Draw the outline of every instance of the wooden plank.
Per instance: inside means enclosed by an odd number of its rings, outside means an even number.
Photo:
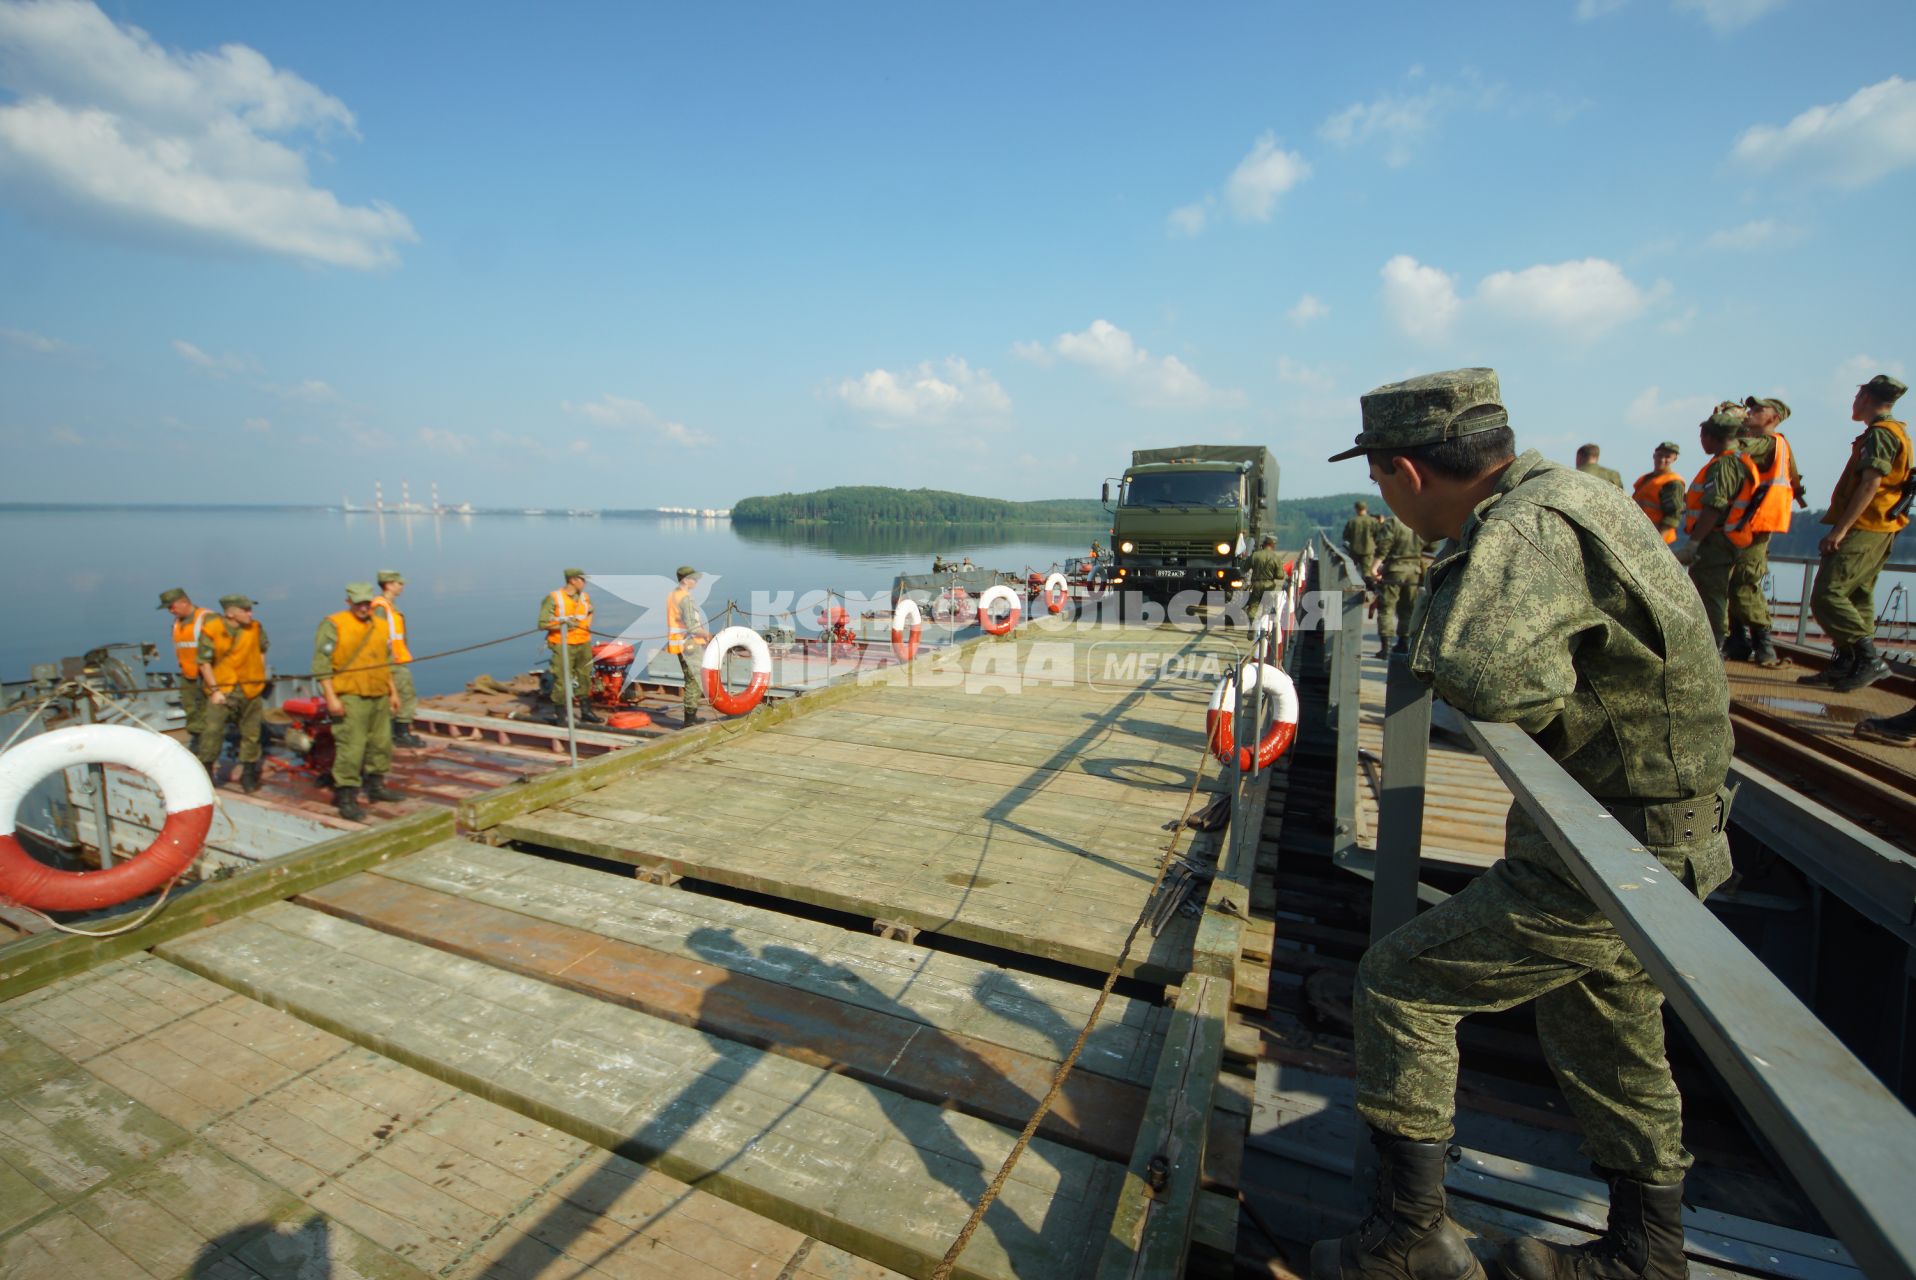
[[[168,958],[435,1076],[853,1252],[899,1270],[922,1273],[939,1257],[1013,1139],[993,1125],[807,1066],[296,907],[279,905],[163,947]],[[1039,1138],[1031,1145],[963,1262],[966,1277],[1080,1276],[1107,1218],[1116,1166]]]
[[[1009,1050],[963,1033],[929,1030],[907,1010],[888,1007],[875,990],[865,989],[857,1004],[799,990],[723,966],[736,941],[720,934],[704,941],[702,957],[685,958],[376,876],[359,876],[301,895],[298,903],[398,936],[805,1063],[1014,1128],[1022,1126],[1056,1073],[1057,1061]],[[1074,1073],[1040,1129],[1048,1137],[1110,1160],[1127,1158],[1143,1108],[1146,1090],[1088,1072]],[[830,968],[824,978],[852,989],[865,985],[851,970]]]
[[[41,935],[0,947],[0,1001],[6,1001],[109,960],[138,952],[266,903],[284,899],[318,885],[421,849],[452,834],[452,816],[442,811],[432,811],[333,839],[262,863],[220,880],[202,881],[180,890],[143,926],[112,937],[90,938],[59,934]],[[105,930],[135,918],[144,906],[88,922],[88,929]]]

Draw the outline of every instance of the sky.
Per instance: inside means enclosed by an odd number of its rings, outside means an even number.
[[[1393,379],[1470,364],[1497,368],[1520,443],[1564,460],[1587,439],[1628,479],[1666,437],[1695,459],[1695,424],[1719,398],[1779,394],[1814,498],[1835,475],[1856,383],[1916,366],[1911,198],[1916,191],[1915,5],[1901,0],[1512,0],[1508,3],[826,5],[195,3],[0,1],[0,501],[366,502],[375,483],[494,507],[726,506],[745,495],[858,483],[935,487],[1008,498],[1092,497],[1135,448],[1198,442],[1267,444],[1291,498],[1364,488],[1362,462],[1325,463],[1357,433],[1359,395]]]

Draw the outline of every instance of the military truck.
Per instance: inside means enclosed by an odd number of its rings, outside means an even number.
[[[1113,565],[1109,574],[1113,585],[1166,599],[1182,590],[1220,591],[1244,587],[1248,561],[1260,538],[1275,529],[1279,469],[1268,448],[1213,444],[1134,450],[1131,465],[1118,481],[1115,506],[1110,480],[1103,485],[1102,500],[1112,514]]]

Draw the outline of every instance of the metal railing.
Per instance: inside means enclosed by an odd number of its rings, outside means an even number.
[[[1549,755],[1518,727],[1464,719],[1466,732],[1636,956],[1761,1137],[1869,1276],[1916,1277],[1916,1214],[1910,1211],[1911,1188],[1916,1186],[1916,1118],[1796,996]],[[1399,658],[1388,667],[1372,923],[1373,941],[1415,914],[1421,854],[1422,810],[1432,699]],[[1355,736],[1358,645],[1353,636],[1326,637],[1334,698],[1350,694],[1351,734],[1337,733],[1338,822],[1344,822],[1343,786],[1354,788],[1359,768]],[[1343,553],[1324,538],[1318,549],[1319,589],[1347,597],[1336,614],[1351,632]]]

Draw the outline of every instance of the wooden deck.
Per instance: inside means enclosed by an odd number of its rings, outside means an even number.
[[[118,939],[33,939],[0,950],[0,1217],[0,1275],[312,1275],[393,1276],[876,1277],[929,1274],[1047,1089],[1142,908],[1204,755],[1204,701],[1235,653],[1231,634],[1030,628],[481,797],[462,808],[463,836],[438,817],[365,833],[181,893],[145,926]],[[1249,1095],[1217,1088],[1256,840],[1222,866],[1201,921],[1181,916],[1124,967],[1170,991],[1130,986],[1106,1003],[1073,1074],[960,1262],[961,1277],[1155,1276],[1176,1268],[1195,1241],[1229,1253],[1235,1209],[1199,1181],[1227,1182]],[[951,937],[955,950],[874,934],[872,920]],[[651,879],[540,856],[547,849],[638,865]],[[1180,848],[1215,858],[1220,838],[1187,833]],[[1223,787],[1210,761],[1198,789]]]

